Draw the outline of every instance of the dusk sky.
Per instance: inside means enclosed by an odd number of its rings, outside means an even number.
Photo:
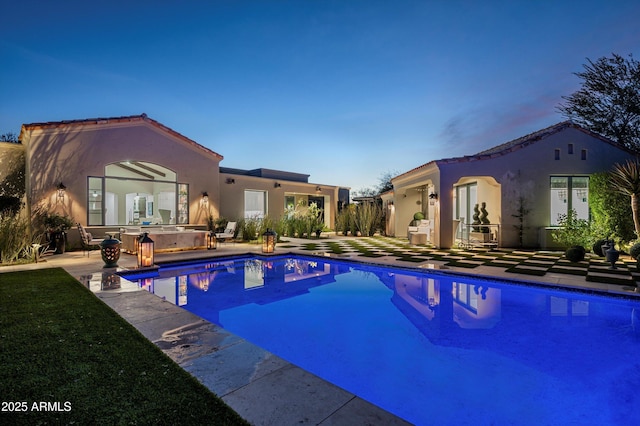
[[[473,154],[564,120],[555,107],[579,87],[580,81],[573,73],[582,70],[587,58],[594,60],[615,53],[640,59],[640,2],[621,0],[587,1],[410,1],[406,0],[176,1],[16,1],[0,0],[0,96],[0,133],[18,132],[24,123],[144,114],[224,156],[220,166],[249,169],[261,167],[310,174],[310,182],[347,186],[354,190],[376,186],[384,172],[404,172],[432,160]]]

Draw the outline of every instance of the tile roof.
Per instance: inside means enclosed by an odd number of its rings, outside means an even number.
[[[25,124],[21,127],[28,130],[45,129],[52,129],[70,126],[78,126],[90,124],[101,125],[132,122],[146,122],[183,141],[194,147],[218,158],[222,160],[223,156],[164,125],[150,118],[144,113],[137,115],[116,117],[104,118],[93,118],[72,120],[68,120],[53,122],[45,122]]]

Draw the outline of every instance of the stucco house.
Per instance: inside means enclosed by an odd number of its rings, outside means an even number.
[[[398,237],[406,237],[416,230],[408,227],[417,211],[423,213],[428,224],[428,241],[437,247],[448,248],[461,244],[494,245],[505,247],[518,247],[519,241],[517,216],[520,205],[530,212],[525,215],[523,242],[524,247],[539,248],[554,247],[549,231],[557,223],[559,214],[566,214],[573,209],[579,218],[589,219],[588,189],[589,175],[610,170],[613,164],[636,158],[636,154],[619,144],[570,122],[565,121],[487,150],[468,156],[431,161],[392,178],[393,190],[382,196],[387,213],[387,232]],[[473,226],[476,204],[481,212],[483,202],[486,207],[488,226]],[[487,231],[485,238],[478,236],[477,231]]]
[[[282,216],[290,199],[322,201],[325,212],[325,225],[333,227],[339,196],[349,189],[308,182],[308,175],[265,169],[247,171],[220,168],[223,156],[150,118],[145,114],[132,116],[23,124],[19,138],[22,144],[2,144],[5,158],[22,148],[26,161],[26,200],[28,209],[47,204],[51,210],[68,215],[98,235],[129,225],[173,224],[201,228],[206,225],[209,213],[216,218],[223,216],[232,220],[248,217]]]

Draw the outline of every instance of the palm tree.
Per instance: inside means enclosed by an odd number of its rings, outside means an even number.
[[[613,190],[626,195],[630,196],[634,224],[636,235],[640,237],[640,161],[637,157],[635,161],[629,160],[624,164],[615,164],[610,174],[610,183]]]

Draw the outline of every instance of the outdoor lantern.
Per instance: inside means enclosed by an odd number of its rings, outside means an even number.
[[[211,231],[207,234],[207,249],[209,250],[216,249],[217,247],[217,241],[216,237],[215,232]]]
[[[138,238],[137,247],[138,268],[150,267],[154,265],[154,243],[152,239],[150,239],[147,232],[145,232]]]
[[[57,188],[57,199],[59,199],[63,200],[65,196],[66,190],[66,186],[61,182],[57,185],[56,190]]]
[[[263,239],[262,252],[265,253],[273,253],[276,243],[276,233],[269,229],[267,229],[265,233],[262,234]]]

